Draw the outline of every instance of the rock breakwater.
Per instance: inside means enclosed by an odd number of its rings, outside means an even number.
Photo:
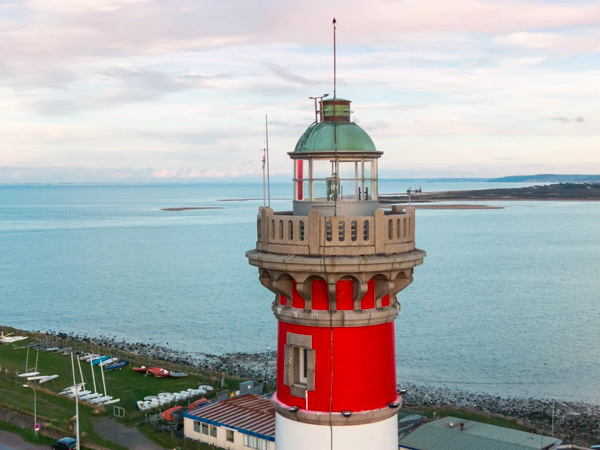
[[[600,406],[583,402],[571,402],[558,399],[517,398],[509,398],[442,387],[404,383],[400,387],[408,391],[404,398],[404,405],[409,406],[420,406],[436,408],[454,408],[474,412],[484,413],[505,418],[513,418],[543,434],[551,435],[552,419],[554,414],[554,435],[562,437],[566,443],[588,445],[600,441]],[[276,352],[211,354],[195,352],[176,351],[163,346],[149,344],[140,342],[132,343],[110,337],[102,336],[94,338],[82,335],[50,332],[51,337],[62,339],[68,339],[100,346],[114,348],[143,357],[215,371],[242,378],[258,380],[266,380],[268,384],[274,385],[276,380]]]

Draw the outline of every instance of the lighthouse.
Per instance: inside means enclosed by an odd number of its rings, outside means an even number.
[[[271,310],[277,320],[277,389],[272,399],[276,414],[276,449],[281,450],[390,450],[398,448],[397,413],[403,401],[397,389],[394,322],[400,310],[397,294],[412,282],[414,267],[422,263],[426,253],[415,247],[415,208],[400,206],[384,209],[378,203],[378,162],[383,153],[377,149],[369,135],[351,119],[351,101],[335,97],[330,99],[319,98],[315,108],[315,120],[300,137],[293,151],[288,153],[293,163],[293,211],[277,211],[261,206],[257,219],[257,247],[247,252],[249,263],[258,268],[260,282],[275,295]]]

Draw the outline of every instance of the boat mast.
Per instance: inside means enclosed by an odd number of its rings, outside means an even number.
[[[107,396],[107,393],[105,381],[104,371],[101,366],[100,370],[101,372],[101,373],[104,392],[104,396]]]
[[[86,383],[85,382],[82,371],[80,359],[78,358],[76,358],[77,360],[79,371],[81,379],[82,384],[83,386],[83,390],[85,390]]]
[[[90,365],[92,373],[93,384],[94,388],[94,393],[98,394],[97,393],[97,389],[94,372],[93,365],[91,358],[90,359]]]
[[[79,414],[78,410],[79,398],[79,392],[80,386],[77,385],[76,380],[75,370],[74,363],[74,356],[72,351],[71,354],[71,359],[73,378],[75,394],[76,412],[76,448],[80,450],[79,431]]]
[[[74,388],[77,388],[77,385],[75,372],[73,356],[73,353],[71,353],[72,372],[73,380],[73,384]]]
[[[29,349],[30,349],[28,345],[27,349],[26,360],[26,368],[24,373],[28,373],[29,371],[28,361],[29,359]]]

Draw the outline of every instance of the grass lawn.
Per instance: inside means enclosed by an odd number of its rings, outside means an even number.
[[[42,421],[50,423],[53,427],[70,434],[74,421],[75,405],[73,400],[57,395],[64,388],[73,385],[73,375],[70,357],[54,352],[29,350],[29,361],[27,365],[27,350],[19,347],[27,346],[29,342],[53,338],[42,334],[28,333],[16,330],[14,334],[27,334],[31,339],[11,344],[0,344],[0,403],[29,414],[33,414],[34,401],[32,389],[22,387],[26,382],[35,387],[37,395],[37,412]],[[203,371],[186,366],[177,365],[124,353],[119,349],[103,348],[73,341],[54,338],[52,345],[59,347],[70,347],[130,360],[130,364],[120,370],[105,373],[106,390],[108,395],[122,399],[115,405],[125,409],[126,417],[120,421],[127,425],[132,425],[143,419],[144,413],[138,410],[136,402],[146,396],[155,395],[161,392],[176,392],[197,387],[204,384],[213,386],[215,390],[204,397],[214,398],[221,381],[221,373]],[[94,433],[92,427],[92,419],[100,415],[113,413],[113,405],[107,406],[107,411],[91,408],[81,403],[80,408],[80,429],[88,434],[87,439],[110,448],[123,448],[106,442]],[[136,373],[131,368],[139,365],[156,366],[187,373],[190,375],[183,378],[157,378]],[[81,361],[82,370],[87,389],[94,391],[92,375],[93,369],[98,392],[104,392],[100,368]],[[17,374],[35,366],[38,357],[37,370],[45,375],[60,375],[57,379],[42,385],[19,378]],[[226,376],[224,389],[237,390],[241,379]],[[80,382],[79,366],[75,362],[76,380]],[[196,398],[178,403],[185,406]],[[5,333],[14,330],[2,328]]]
[[[10,423],[0,422],[0,430],[8,431],[21,436],[25,441],[40,445],[45,445],[49,446],[53,444],[55,440],[43,435],[38,435],[38,438],[35,438],[33,430],[26,430]]]

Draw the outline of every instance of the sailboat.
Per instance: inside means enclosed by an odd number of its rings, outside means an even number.
[[[20,374],[17,376],[23,378],[32,377],[40,374],[41,373],[37,371],[37,367],[39,356],[39,349],[37,350],[36,357],[36,361],[35,366],[30,368],[29,365],[29,352],[30,348],[29,346],[27,347],[26,358],[25,373]]]
[[[9,344],[7,343],[12,343],[24,340],[29,338],[26,336],[14,336],[13,333],[9,333],[5,335],[3,332],[0,332],[0,343],[4,343]]]
[[[92,400],[103,396],[103,394],[97,392],[97,388],[94,371],[94,367],[91,360],[90,362],[89,360],[92,374],[92,378],[93,382],[94,392],[89,394],[88,394],[78,397],[82,400],[89,402]]]

